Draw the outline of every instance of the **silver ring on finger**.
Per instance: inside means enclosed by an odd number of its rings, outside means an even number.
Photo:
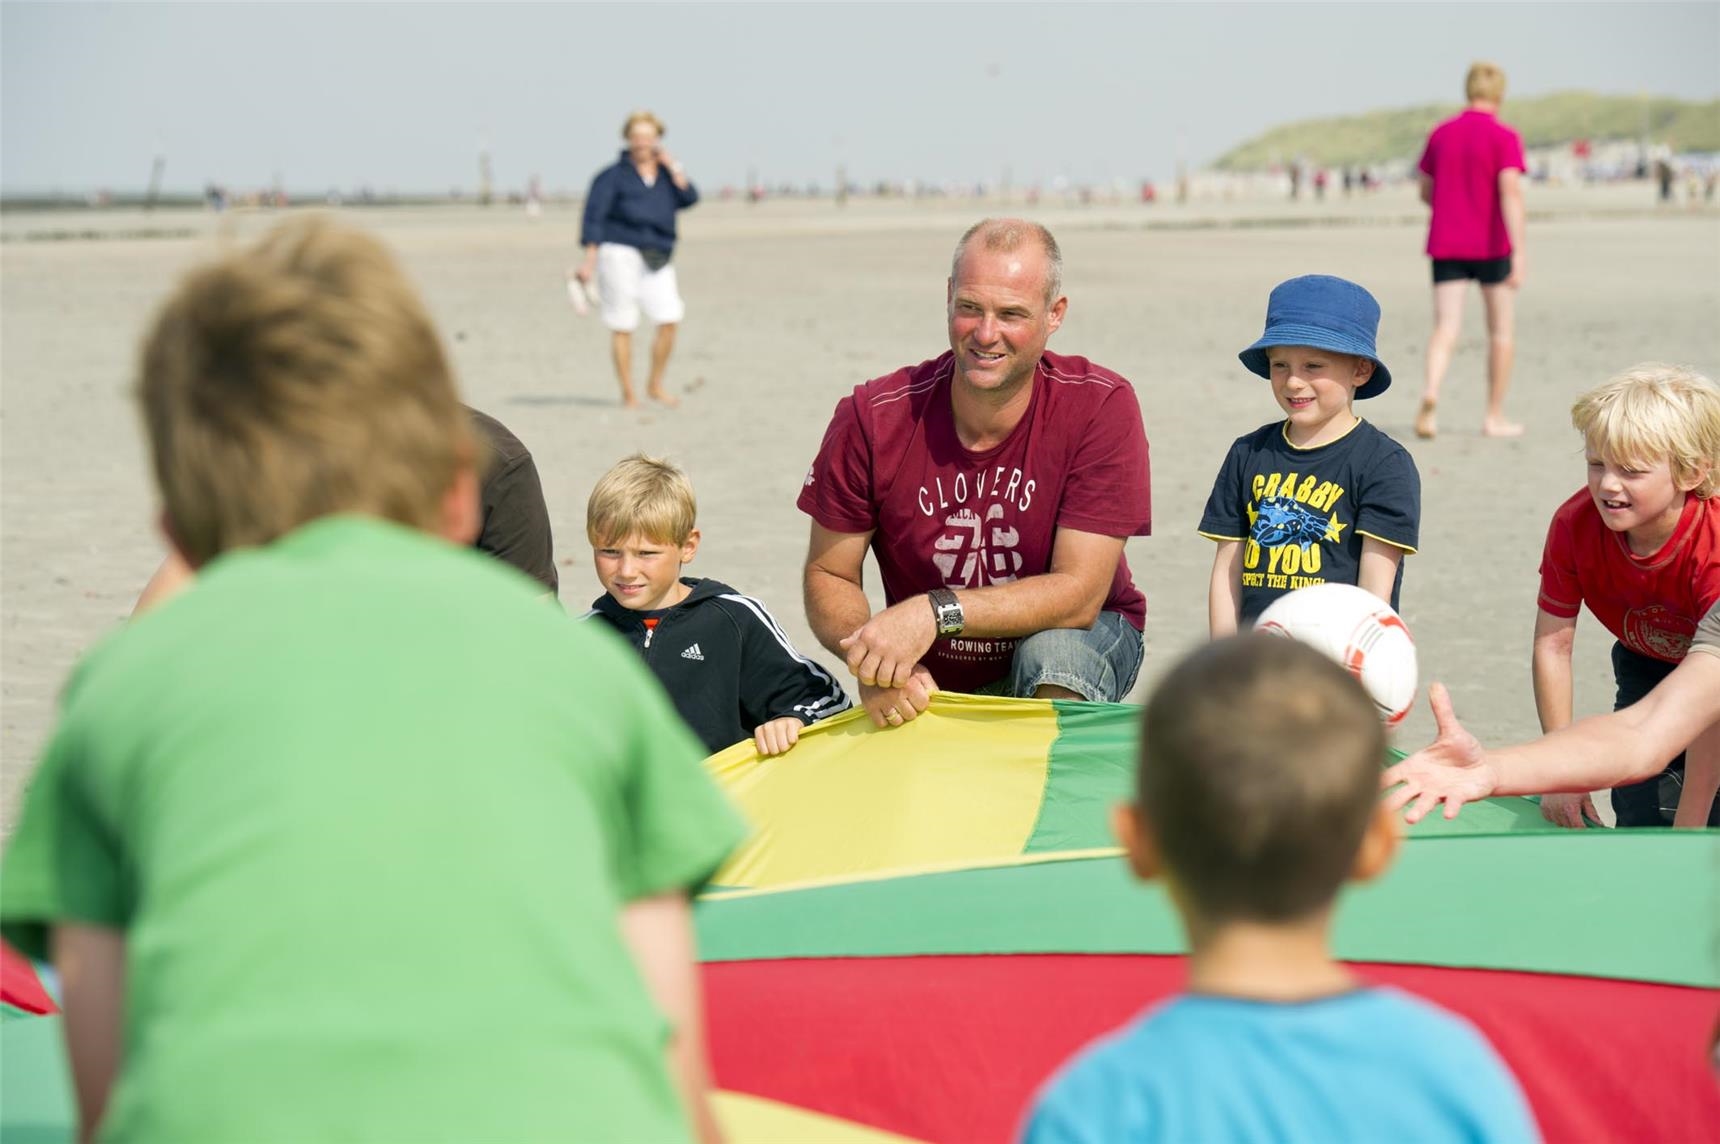
[[[903,722],[903,716],[898,710],[892,710],[887,713],[886,720],[892,724],[899,724]]]

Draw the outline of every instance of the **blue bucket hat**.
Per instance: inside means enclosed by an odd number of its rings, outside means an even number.
[[[1260,339],[1239,354],[1240,361],[1250,371],[1264,378],[1271,378],[1267,349],[1278,346],[1304,346],[1369,358],[1376,366],[1368,381],[1354,392],[1357,400],[1378,396],[1391,385],[1391,374],[1379,357],[1375,345],[1381,312],[1378,303],[1366,289],[1348,280],[1328,275],[1309,275],[1287,280],[1273,289],[1269,297],[1265,330]]]

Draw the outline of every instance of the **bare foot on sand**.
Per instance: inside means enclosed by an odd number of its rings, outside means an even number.
[[[661,389],[651,389],[648,394],[651,399],[669,408],[677,407],[679,403],[678,398]]]
[[[1483,436],[1498,438],[1514,438],[1523,436],[1526,428],[1520,424],[1498,419],[1490,419],[1484,422],[1482,430]]]
[[[1423,400],[1415,422],[1414,431],[1419,438],[1426,439],[1432,439],[1437,435],[1436,403],[1428,400]]]
[[[621,403],[622,408],[627,409],[637,409],[640,403],[636,397],[631,391],[626,391],[623,395]]]

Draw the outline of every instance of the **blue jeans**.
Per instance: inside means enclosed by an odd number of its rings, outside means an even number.
[[[1102,611],[1091,629],[1048,629],[1024,638],[1018,643],[1010,675],[980,689],[980,693],[1030,698],[1039,686],[1050,685],[1065,688],[1092,702],[1119,702],[1127,695],[1134,683],[1144,656],[1144,636],[1125,618],[1116,612]]]

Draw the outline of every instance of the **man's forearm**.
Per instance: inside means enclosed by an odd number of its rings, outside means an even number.
[[[1051,572],[1021,579],[1008,584],[958,591],[957,596],[964,613],[964,636],[1003,638],[1018,638],[1046,630],[1061,628],[1091,628],[1102,608],[1104,596],[1096,598],[1082,579],[1068,573]]]
[[[1592,791],[1628,783],[1657,773],[1677,752],[1673,749],[1657,762],[1652,758],[1659,753],[1644,749],[1640,741],[1641,728],[1627,709],[1578,721],[1532,742],[1486,752],[1499,778],[1495,794],[1506,795]]]
[[[815,636],[826,650],[840,657],[845,654],[838,644],[865,624],[871,615],[870,605],[862,586],[842,577],[815,567],[809,567],[804,574],[803,595],[808,622]]]
[[[1499,778],[1496,794],[1513,794],[1589,791],[1639,781],[1657,774],[1707,727],[1720,719],[1720,658],[1702,653],[1694,653],[1643,700],[1622,710],[1583,719],[1533,742],[1487,752]]]

